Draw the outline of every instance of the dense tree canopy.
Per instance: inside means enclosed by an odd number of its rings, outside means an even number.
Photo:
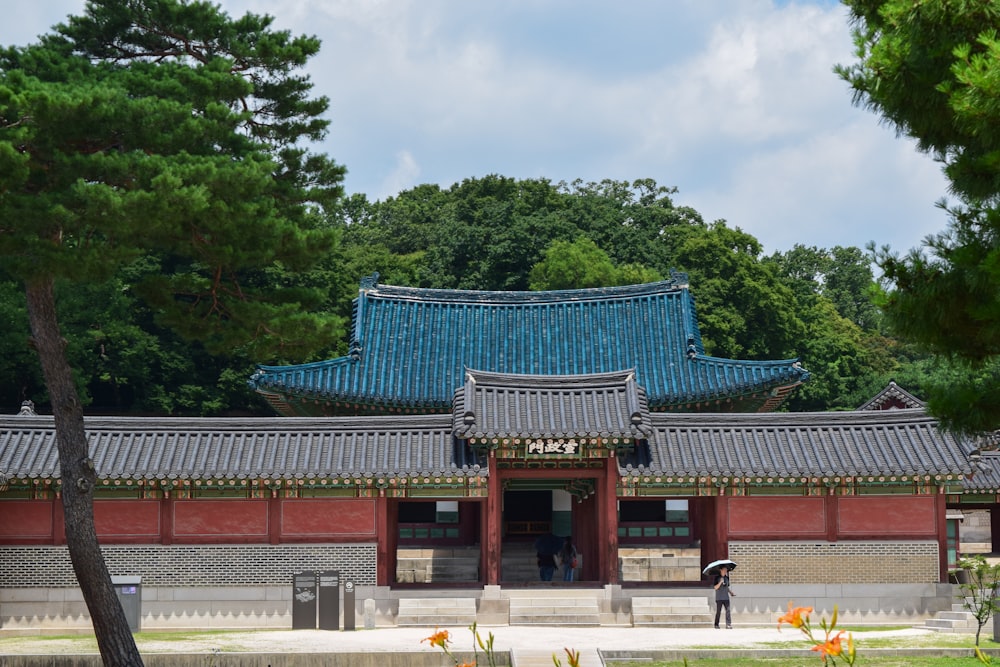
[[[301,146],[324,136],[326,99],[309,97],[310,81],[293,73],[319,50],[318,40],[271,30],[271,18],[248,15],[235,21],[212,3],[180,0],[90,0],[84,12],[31,46],[0,49],[0,263],[8,279],[23,286],[28,320],[56,424],[67,541],[73,566],[90,612],[103,661],[106,665],[142,664],[97,544],[93,518],[94,467],[88,456],[81,402],[68,355],[95,361],[94,373],[121,377],[130,355],[155,342],[118,317],[130,305],[112,283],[127,274],[131,293],[144,297],[156,326],[169,327],[218,354],[238,348],[249,355],[307,354],[336,332],[338,320],[316,309],[326,297],[292,275],[332,249],[335,235],[320,224],[323,208],[338,201],[343,170],[325,156],[312,155]],[[103,353],[89,356],[70,349],[59,323],[59,313],[80,315],[93,326],[76,342]],[[57,307],[58,294],[82,300],[76,307]],[[86,306],[94,298],[109,297],[105,313]]]
[[[951,0],[845,0],[852,13],[858,62],[837,69],[853,88],[856,102],[870,109],[901,134],[915,139],[920,148],[942,163],[958,204],[940,203],[947,217],[947,230],[926,240],[923,247],[901,257],[884,247],[877,254],[888,288],[881,302],[890,328],[943,358],[947,368],[933,385],[929,406],[948,428],[973,434],[1000,429],[1000,263],[1000,63],[1000,2]]]

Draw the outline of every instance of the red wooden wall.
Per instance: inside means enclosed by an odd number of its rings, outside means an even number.
[[[268,543],[336,541],[341,542],[374,541],[377,537],[375,499],[217,499],[177,500],[96,500],[94,504],[95,524],[100,541],[107,544],[126,543]],[[65,542],[61,502],[57,500],[0,500],[0,544],[61,544]]]

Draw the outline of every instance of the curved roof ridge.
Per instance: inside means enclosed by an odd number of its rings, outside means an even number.
[[[406,430],[437,429],[451,426],[451,417],[447,414],[379,415],[320,417],[199,417],[189,419],[190,426],[184,427],[185,418],[177,417],[98,416],[84,416],[84,425],[87,432],[108,430],[138,432],[166,431],[172,433],[179,433],[199,431],[238,432],[297,432],[312,430],[319,432],[341,430],[353,431],[402,429]],[[16,416],[0,416],[0,432],[8,432],[32,430],[54,430],[54,418],[50,415],[40,415],[28,418]]]
[[[646,283],[608,287],[534,291],[502,291],[425,288],[376,284],[369,288],[364,288],[360,291],[369,297],[428,302],[511,305],[537,303],[561,303],[569,301],[608,300],[655,295],[682,291],[688,287],[686,274],[676,273],[672,279]]]
[[[765,428],[792,425],[809,425],[814,426],[856,424],[877,424],[888,425],[937,423],[936,419],[921,408],[913,408],[881,412],[869,411],[785,412],[757,413],[750,421],[746,414],[714,412],[686,413],[652,413],[651,417],[656,427],[671,426],[715,426],[738,429]]]
[[[514,386],[522,388],[549,387],[553,386],[561,388],[599,387],[622,384],[626,381],[635,379],[635,369],[631,368],[618,371],[561,375],[537,375],[495,372],[466,368],[466,377],[479,385]]]

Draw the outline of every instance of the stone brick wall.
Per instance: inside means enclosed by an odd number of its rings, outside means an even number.
[[[754,584],[925,584],[938,582],[940,578],[938,543],[932,541],[853,542],[730,542],[728,556],[739,565],[736,574],[741,583]]]
[[[167,586],[172,587],[288,585],[292,574],[297,571],[318,570],[339,570],[343,579],[351,579],[358,585],[374,585],[376,581],[376,544],[355,544],[249,545],[110,545],[101,547],[111,576],[141,575],[143,587]],[[0,551],[0,588],[76,587],[77,583],[66,546],[1,546]]]

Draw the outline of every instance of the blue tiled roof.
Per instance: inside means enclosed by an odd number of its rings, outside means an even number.
[[[740,361],[706,356],[685,275],[677,274],[671,280],[647,284],[606,288],[541,292],[485,292],[412,288],[378,285],[376,279],[366,279],[355,302],[351,349],[349,356],[317,363],[288,366],[261,366],[250,382],[279,406],[282,396],[322,401],[332,404],[449,410],[454,391],[464,383],[464,369],[524,375],[577,375],[635,370],[637,382],[645,388],[651,409],[681,406],[756,394],[762,405],[768,396],[783,398],[782,390],[809,377],[794,360],[766,361]]]

